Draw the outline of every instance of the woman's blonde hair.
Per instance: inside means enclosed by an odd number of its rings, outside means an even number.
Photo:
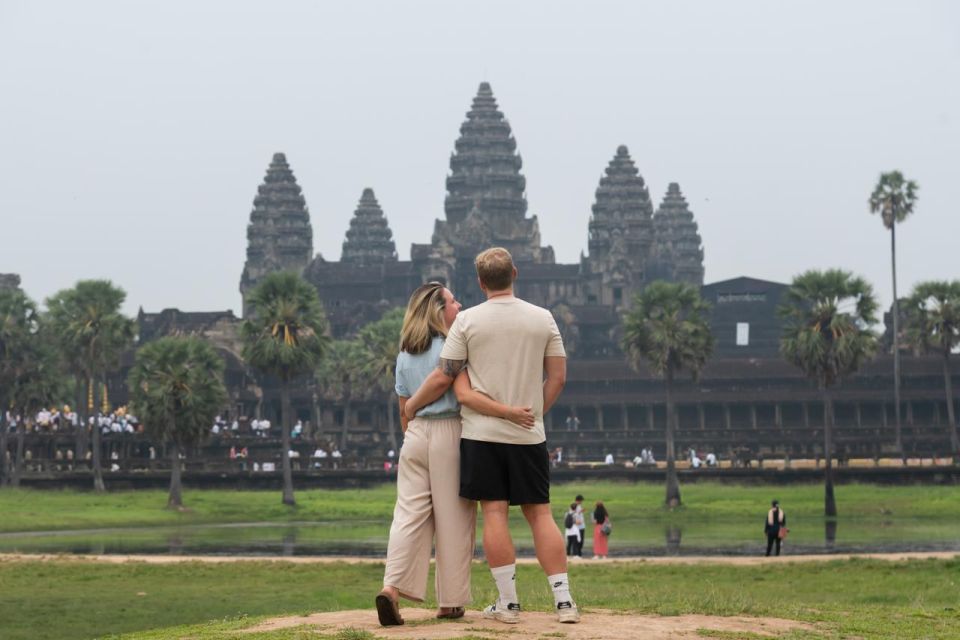
[[[438,282],[429,282],[417,288],[410,297],[405,314],[400,339],[400,350],[413,355],[419,354],[428,350],[434,337],[447,335],[447,329],[444,317],[445,298],[443,293],[445,286]]]

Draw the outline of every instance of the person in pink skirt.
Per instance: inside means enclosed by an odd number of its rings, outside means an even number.
[[[611,525],[609,515],[602,501],[597,501],[592,515],[592,519],[594,523],[594,530],[593,545],[594,559],[602,558],[606,558],[608,554],[608,537],[611,530]]]

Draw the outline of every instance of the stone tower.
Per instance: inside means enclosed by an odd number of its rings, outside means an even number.
[[[650,269],[652,277],[679,282],[685,282],[699,286],[703,285],[704,275],[702,239],[698,231],[698,226],[681,191],[678,183],[670,183],[666,194],[654,217],[654,230],[655,242]]]
[[[499,109],[489,83],[482,82],[460,131],[450,163],[451,174],[446,179],[445,221],[437,221],[432,245],[437,249],[449,244],[460,259],[471,258],[482,249],[496,245],[509,249],[517,262],[554,263],[553,248],[540,246],[539,224],[536,217],[526,217],[525,177],[520,173],[522,162],[509,123]]]
[[[626,306],[634,293],[642,289],[646,279],[645,268],[653,242],[653,209],[648,190],[633,161],[626,146],[621,145],[607,167],[596,191],[596,198],[589,224],[587,270],[590,279],[589,292],[591,302],[618,307]]]
[[[19,289],[21,281],[19,274],[6,274],[0,273],[0,290],[8,289],[11,290],[15,290]]]
[[[388,223],[372,189],[366,188],[363,192],[342,246],[341,262],[364,266],[397,261],[397,252]]]
[[[249,311],[247,300],[248,294],[266,274],[278,271],[294,271],[300,274],[313,258],[312,229],[305,200],[283,153],[275,153],[263,183],[259,186],[247,230],[248,245],[246,261],[240,283],[240,289],[244,302],[243,307],[245,316]]]

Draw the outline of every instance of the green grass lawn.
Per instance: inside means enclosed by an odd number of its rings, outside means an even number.
[[[124,639],[187,637],[203,640],[240,637],[231,631],[254,624],[260,617],[369,607],[381,584],[383,565],[299,565],[265,562],[226,564],[187,563],[170,565],[106,564],[83,560],[0,562],[0,638],[7,640],[78,639],[127,634]],[[584,609],[599,608],[668,616],[689,613],[720,615],[772,616],[816,623],[817,633],[788,633],[789,638],[960,638],[960,560],[897,562],[856,560],[764,566],[612,564],[574,564],[569,571],[576,598]],[[522,603],[527,610],[549,610],[553,600],[537,566],[520,566],[517,577]],[[485,566],[476,564],[473,576],[475,606],[491,601],[495,590]],[[269,639],[309,637],[294,629],[247,637]]]
[[[161,491],[129,491],[100,494],[72,491],[0,490],[0,532],[33,531],[113,527],[189,525],[209,523],[390,520],[396,493],[392,483],[369,489],[307,490],[297,492],[297,506],[291,509],[280,504],[280,491],[186,490],[184,497],[187,513],[164,510],[167,495]],[[662,509],[663,489],[659,484],[642,483],[592,482],[554,485],[551,496],[558,520],[577,492],[585,495],[588,508],[598,499],[604,500],[614,522],[636,520],[648,523],[679,524],[716,520],[761,522],[772,498],[779,498],[789,518],[797,520],[822,518],[823,490],[818,483],[767,488],[703,482],[682,487],[685,507],[672,513]],[[885,486],[853,484],[837,486],[837,498],[841,521],[860,518],[960,519],[960,486]]]

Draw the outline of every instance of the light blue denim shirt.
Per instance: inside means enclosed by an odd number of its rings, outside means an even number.
[[[395,391],[399,397],[411,397],[437,366],[444,341],[443,337],[438,336],[433,338],[430,348],[421,354],[413,355],[406,352],[400,352],[397,359],[396,368],[396,380]],[[417,417],[450,417],[459,415],[460,406],[451,386],[443,396],[433,403],[422,408],[416,413]]]

